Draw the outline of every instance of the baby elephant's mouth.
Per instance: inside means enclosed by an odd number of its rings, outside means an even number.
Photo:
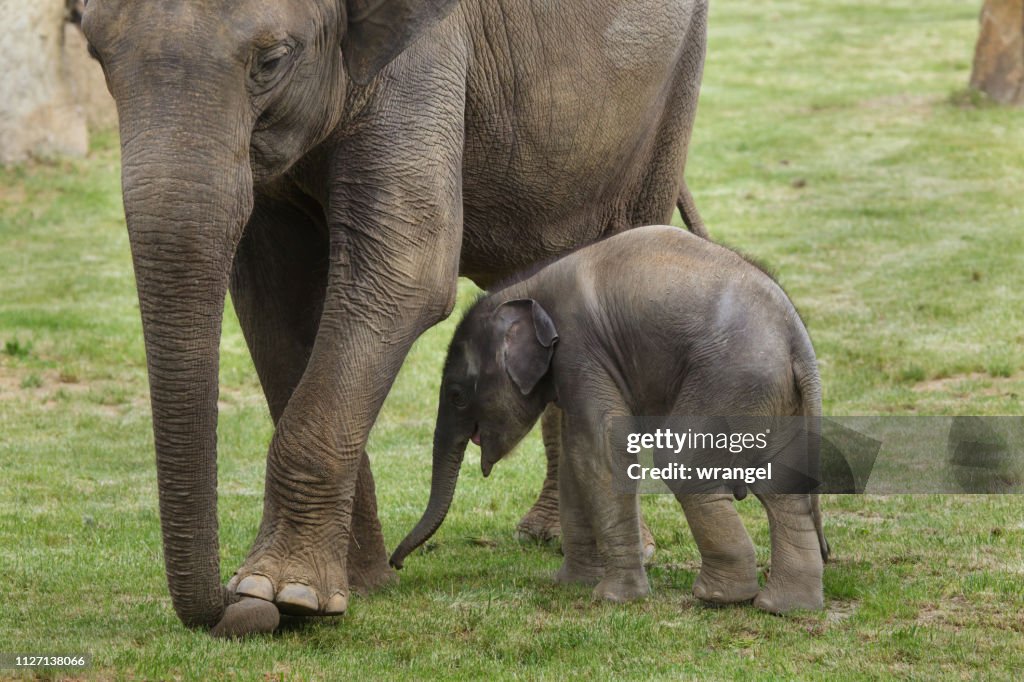
[[[479,425],[476,425],[470,439],[475,445],[480,446],[481,441],[480,434]]]

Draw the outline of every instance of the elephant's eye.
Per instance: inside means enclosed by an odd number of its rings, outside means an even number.
[[[253,60],[251,75],[254,84],[260,89],[267,89],[276,83],[278,79],[297,52],[297,44],[285,42],[257,52]]]
[[[449,392],[449,400],[457,409],[464,409],[469,405],[468,398],[465,393],[464,390],[458,387],[452,387]]]

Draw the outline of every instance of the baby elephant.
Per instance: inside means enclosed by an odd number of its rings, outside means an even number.
[[[390,560],[394,567],[435,532],[447,514],[468,441],[480,445],[483,476],[527,434],[551,402],[561,410],[559,484],[563,561],[555,581],[593,584],[596,597],[617,601],[635,600],[650,593],[642,555],[638,498],[612,486],[622,459],[609,445],[609,419],[634,415],[802,416],[809,422],[820,415],[820,384],[812,345],[797,313],[782,289],[766,274],[734,252],[671,226],[636,228],[578,250],[480,299],[459,323],[445,362],[433,449],[432,483],[428,508],[417,526],[401,543]],[[764,589],[759,588],[754,547],[736,511],[731,494],[676,492],[703,558],[693,593],[704,601],[723,604],[754,600],[755,606],[774,613],[823,607],[822,571],[827,552],[816,495],[770,493],[751,486],[768,512],[771,536],[771,572]]]

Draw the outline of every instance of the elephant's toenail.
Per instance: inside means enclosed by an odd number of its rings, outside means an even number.
[[[279,626],[280,618],[277,607],[265,600],[250,598],[242,598],[239,602],[228,606],[222,619],[211,631],[211,636],[218,637],[236,638],[257,634],[273,632]]]
[[[256,575],[250,575],[238,582],[235,591],[238,595],[243,595],[260,599],[267,601],[273,601],[274,597],[274,592],[273,585],[269,579],[264,576]]]
[[[294,614],[313,614],[318,612],[319,604],[316,594],[310,586],[297,583],[291,583],[284,586],[277,595],[275,601],[281,609]]]
[[[325,608],[325,613],[331,615],[343,614],[347,609],[348,600],[346,596],[340,593],[335,593],[328,601]]]

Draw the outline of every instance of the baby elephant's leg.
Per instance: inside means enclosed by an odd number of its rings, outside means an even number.
[[[610,450],[600,420],[591,413],[572,417],[567,415],[563,422],[563,460],[560,465],[560,481],[573,485],[576,489],[562,488],[561,503],[572,503],[572,498],[577,496],[578,508],[585,513],[604,567],[604,575],[594,590],[594,597],[617,602],[625,602],[645,597],[650,591],[643,560],[638,498],[636,494],[617,491],[613,485],[613,467]],[[568,518],[563,514],[563,551],[568,565],[573,550],[570,530],[564,524]],[[608,414],[606,409],[596,414]]]
[[[746,602],[754,598],[759,592],[755,548],[735,509],[731,494],[691,494],[678,496],[701,555],[701,569],[693,587],[693,594],[703,601],[718,604]]]
[[[547,461],[547,473],[539,496],[533,506],[519,522],[515,532],[515,537],[520,540],[544,543],[559,539],[561,532],[559,505],[559,473],[558,462],[562,456],[561,425],[562,411],[553,403],[548,406],[543,414],[541,423],[544,448]],[[654,537],[641,517],[641,530],[644,560],[646,564],[652,560],[656,547]]]
[[[809,494],[766,494],[758,496],[767,511],[770,526],[771,542],[771,565],[767,584],[754,600],[754,606],[773,613],[782,613],[798,609],[821,609],[823,605],[823,588],[822,583],[823,567],[822,550],[812,511],[812,500]]]
[[[563,562],[555,577],[555,581],[560,584],[580,583],[595,586],[604,577],[605,569],[604,560],[598,549],[596,540],[591,524],[591,515],[586,507],[585,500],[580,484],[575,478],[571,467],[563,466],[559,471],[559,502],[558,506],[562,531],[562,544]]]
[[[645,597],[651,592],[644,564],[640,527],[639,500],[635,494],[613,492],[592,495],[595,514],[595,533],[600,551],[605,560],[605,576],[594,590],[594,597],[615,602],[626,602]]]

